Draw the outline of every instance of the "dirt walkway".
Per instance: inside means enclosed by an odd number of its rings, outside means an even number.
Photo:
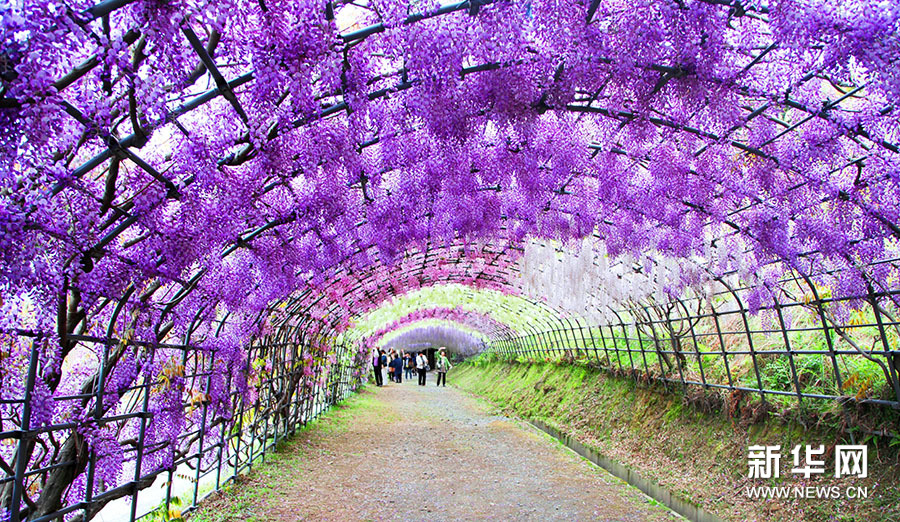
[[[290,442],[267,463],[227,492],[210,497],[189,521],[286,520],[325,520],[344,521],[367,520],[536,520],[674,520],[678,517],[645,498],[641,493],[570,452],[539,431],[493,413],[487,404],[453,388],[422,387],[407,381],[401,385],[389,384],[354,398]]]

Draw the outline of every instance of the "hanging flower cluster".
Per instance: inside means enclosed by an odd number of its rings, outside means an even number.
[[[477,354],[485,349],[486,344],[483,339],[469,331],[463,330],[457,325],[435,324],[419,324],[419,325],[398,331],[386,341],[386,346],[399,350],[404,350],[408,352],[414,352],[429,348],[445,347],[449,352],[458,354],[465,357]]]
[[[461,305],[453,308],[440,307],[419,309],[387,324],[366,336],[366,342],[370,344],[375,343],[384,336],[394,331],[432,320],[438,320],[458,325],[480,333],[485,337],[501,332],[508,332],[510,328],[494,319],[490,315],[464,309]],[[466,342],[458,345],[470,349],[466,352],[475,352],[474,346],[481,346],[485,342],[470,334],[466,334],[464,338]]]

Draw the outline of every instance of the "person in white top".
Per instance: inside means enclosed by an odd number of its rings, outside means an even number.
[[[416,367],[418,375],[418,384],[422,386],[426,386],[426,376],[428,364],[428,359],[424,352],[420,352],[416,358]]]

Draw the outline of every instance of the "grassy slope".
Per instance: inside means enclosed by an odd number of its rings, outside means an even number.
[[[830,428],[805,429],[799,424],[771,418],[748,426],[720,411],[702,412],[679,393],[667,393],[641,385],[629,379],[613,377],[588,367],[575,365],[507,363],[481,359],[457,366],[450,376],[455,385],[495,402],[509,412],[527,418],[539,418],[565,432],[572,434],[605,455],[631,467],[646,477],[654,479],[677,494],[727,519],[742,520],[900,520],[900,466],[896,449],[869,446],[869,479],[834,480],[832,445],[845,442]],[[794,486],[811,485],[869,486],[868,500],[748,500],[744,486],[766,485],[766,481],[747,479],[747,447],[752,444],[782,444],[782,471],[787,477],[769,483]],[[825,444],[827,450],[825,478],[803,481],[788,473],[793,463],[789,451],[795,444]]]

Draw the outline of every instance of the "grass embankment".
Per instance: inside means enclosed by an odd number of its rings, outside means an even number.
[[[463,389],[489,399],[509,413],[528,419],[539,419],[572,436],[602,454],[625,465],[689,501],[724,518],[736,520],[857,520],[861,521],[900,520],[900,463],[897,450],[886,442],[869,442],[868,478],[834,479],[834,444],[850,444],[837,429],[822,424],[804,427],[801,421],[772,416],[764,419],[741,417],[740,410],[721,401],[705,401],[694,394],[690,399],[678,391],[640,384],[631,379],[616,377],[593,368],[573,364],[501,362],[485,356],[458,366],[451,374],[452,382]],[[749,500],[746,486],[839,486],[842,494],[838,499]],[[770,480],[748,479],[747,446],[781,444],[781,478]],[[826,445],[825,476],[806,480],[789,473],[794,464],[790,451],[796,444]],[[849,499],[843,494],[847,487],[868,487],[868,499]]]

